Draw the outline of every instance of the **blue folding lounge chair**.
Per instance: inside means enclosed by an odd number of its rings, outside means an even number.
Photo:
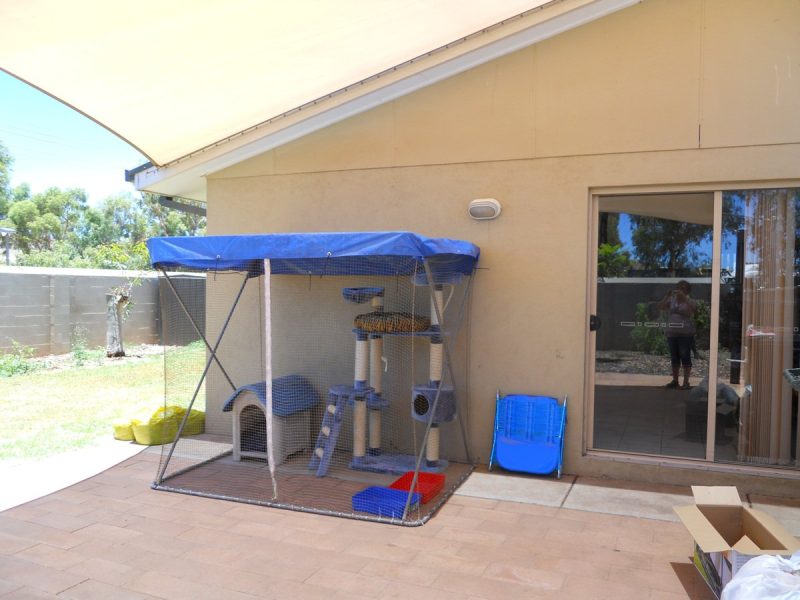
[[[556,398],[543,396],[509,395],[502,397],[497,393],[494,435],[489,470],[495,463],[504,469],[542,475],[557,471],[557,478],[561,477],[563,457],[564,436],[567,417],[567,396],[560,405]]]

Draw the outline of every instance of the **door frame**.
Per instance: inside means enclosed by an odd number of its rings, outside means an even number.
[[[713,466],[714,470],[763,475],[782,475],[793,479],[800,478],[800,470],[788,469],[766,465],[714,463],[715,449],[716,405],[715,386],[708,385],[707,406],[708,410],[705,458],[676,457],[598,449],[593,448],[595,405],[594,401],[595,381],[596,333],[589,330],[589,318],[597,312],[597,279],[599,208],[599,199],[604,196],[705,192],[714,194],[712,248],[712,272],[710,338],[708,380],[715,381],[717,377],[718,361],[719,319],[722,212],[722,199],[725,192],[757,189],[800,188],[800,179],[794,180],[774,180],[735,182],[723,182],[704,184],[678,184],[642,186],[605,186],[588,189],[588,214],[587,283],[585,323],[585,373],[582,450],[584,456],[648,463],[655,461],[661,464],[679,467],[689,464],[702,465],[706,468]]]

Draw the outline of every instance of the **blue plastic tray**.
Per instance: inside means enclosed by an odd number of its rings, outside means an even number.
[[[382,487],[372,486],[352,495],[352,506],[354,511],[371,513],[382,517],[403,518],[403,513],[409,492]],[[413,493],[409,510],[417,508],[421,497],[420,493]]]

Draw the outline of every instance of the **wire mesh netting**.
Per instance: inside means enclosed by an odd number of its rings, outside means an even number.
[[[424,523],[472,471],[467,438],[465,335],[457,335],[467,306],[471,276],[445,262],[404,258],[365,268],[363,260],[339,258],[331,274],[270,274],[269,261],[256,263],[245,271],[207,271],[205,289],[181,285],[179,274],[163,272],[163,341],[165,348],[165,410],[178,416],[174,443],[164,444],[155,488],[320,513],[414,525]],[[195,420],[199,410],[205,411],[204,425]]]

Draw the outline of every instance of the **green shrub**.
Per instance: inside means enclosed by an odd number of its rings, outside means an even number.
[[[81,326],[75,326],[73,329],[71,343],[71,352],[73,363],[77,366],[83,366],[90,357],[87,345],[86,332]]]
[[[664,355],[668,354],[668,347],[664,332],[661,327],[651,327],[637,326],[632,330],[631,335],[636,350],[649,354]],[[653,318],[650,314],[648,303],[637,303],[636,308],[635,319],[637,323],[654,322],[658,320]]]
[[[0,377],[11,377],[17,375],[25,374],[40,368],[40,365],[33,360],[34,349],[30,347],[27,347],[13,340],[12,339],[13,350],[10,352],[4,352],[0,353]]]
[[[645,327],[635,327],[631,333],[635,349],[648,354],[665,355],[669,353],[668,345],[664,331],[661,327]],[[710,326],[710,304],[703,300],[697,300],[694,317],[695,325],[695,338],[699,348],[708,349],[708,345]],[[662,319],[652,313],[653,303],[637,303],[635,317],[636,322],[660,322]]]
[[[696,300],[696,310],[694,316],[696,332],[695,337],[698,347],[706,350],[709,348],[710,332],[710,322],[711,318],[710,309],[710,303],[703,300]]]

